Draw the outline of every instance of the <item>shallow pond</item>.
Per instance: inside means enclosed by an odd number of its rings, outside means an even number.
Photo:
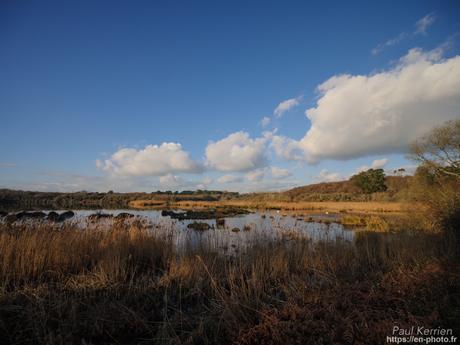
[[[102,217],[96,221],[89,219],[90,215],[99,214],[116,216],[121,213],[128,213],[137,217],[124,219],[128,222],[141,220],[145,226],[160,236],[168,237],[178,248],[190,247],[195,248],[202,246],[230,253],[244,249],[248,246],[262,240],[280,240],[287,241],[306,240],[313,243],[320,241],[353,241],[355,232],[334,221],[336,217],[327,214],[321,215],[295,215],[277,211],[259,211],[252,213],[223,218],[218,221],[214,218],[195,220],[188,219],[180,220],[162,215],[162,210],[134,210],[130,209],[104,210],[74,210],[75,216],[65,221],[75,223],[85,229],[104,228],[110,226],[114,221],[114,217]],[[187,226],[193,222],[205,223],[209,225],[209,230],[195,230]],[[36,222],[36,219],[28,219],[24,222]],[[173,212],[184,212],[179,209]],[[61,209],[58,213],[65,212]]]
[[[120,213],[129,213],[139,217],[130,219],[142,219],[150,229],[158,233],[170,237],[178,247],[190,246],[195,247],[202,245],[226,251],[232,251],[244,249],[247,245],[263,239],[272,240],[282,239],[287,241],[303,239],[313,242],[324,241],[354,241],[354,232],[340,224],[332,222],[315,222],[315,216],[299,218],[292,215],[282,214],[276,211],[258,212],[225,218],[224,225],[221,223],[217,224],[216,219],[192,220],[177,220],[167,216],[163,216],[159,210],[121,210],[75,210],[75,217],[70,220],[86,227],[111,225],[113,218],[104,218],[92,223],[87,217],[95,213],[108,214],[116,216]],[[188,225],[194,222],[206,223],[210,226],[209,230],[201,231],[190,229]],[[310,217],[310,221],[305,220]]]

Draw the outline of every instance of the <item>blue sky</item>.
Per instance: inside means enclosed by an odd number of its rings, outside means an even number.
[[[2,1],[0,5],[0,187],[34,190],[94,190],[141,191],[207,188],[246,191],[284,189],[296,185],[341,179],[365,167],[383,167],[388,170],[413,165],[403,157],[409,142],[441,121],[459,117],[460,93],[459,61],[460,5],[457,1],[318,2],[292,1],[192,1]]]

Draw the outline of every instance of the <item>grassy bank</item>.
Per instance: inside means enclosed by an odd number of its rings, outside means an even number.
[[[36,225],[0,225],[0,339],[6,344],[331,344],[361,344],[382,343],[394,325],[454,328],[454,333],[458,334],[460,283],[458,262],[444,255],[443,240],[439,234],[402,232],[396,233],[358,233],[355,244],[340,242],[324,243],[314,246],[308,241],[269,241],[262,237],[246,250],[229,257],[215,252],[206,246],[177,252],[169,237],[147,231],[141,223],[126,224],[121,222],[108,229],[87,231],[68,225],[62,228],[48,224]]]
[[[164,202],[152,200],[134,200],[129,203],[129,207],[137,208],[166,207],[187,209],[194,208],[238,207],[256,209],[277,209],[291,211],[334,212],[339,213],[401,213],[408,209],[408,203],[390,202],[374,202],[370,201],[366,202],[336,202],[332,201],[316,202],[297,202],[265,201],[243,200],[233,199],[235,200],[209,201],[188,201]],[[412,209],[417,206],[412,204]]]

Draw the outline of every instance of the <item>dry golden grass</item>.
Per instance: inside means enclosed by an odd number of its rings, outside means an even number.
[[[205,245],[198,248],[186,248],[178,253],[170,239],[137,223],[119,222],[107,229],[85,230],[70,224],[61,227],[48,224],[0,225],[0,337],[4,344],[233,344],[261,344],[314,343],[318,344],[347,343],[352,337],[355,344],[381,343],[394,323],[418,322],[426,327],[437,325],[453,327],[458,311],[458,265],[443,269],[440,235],[401,233],[396,234],[358,233],[354,244],[339,241],[315,245],[301,237],[292,235],[287,228],[285,239],[274,242],[262,237],[248,248],[230,257],[217,253]],[[423,294],[419,299],[414,292],[414,283]],[[345,333],[341,326],[352,327]]]
[[[95,274],[103,274],[105,278],[112,280],[119,280],[134,279],[133,274],[141,274],[140,265],[133,271],[132,262],[143,262],[151,269],[155,268],[157,264],[164,264],[163,260],[172,247],[172,244],[152,236],[139,224],[134,223],[128,227],[120,223],[109,229],[96,229],[89,231],[80,230],[74,225],[59,226],[48,223],[37,223],[32,227],[28,225],[8,226],[3,224],[0,233],[0,278],[3,288],[31,283],[35,284],[55,280],[70,275],[77,275],[91,272]]]
[[[343,215],[341,219],[341,224],[348,226],[363,226],[365,223],[365,219],[362,217],[358,215]]]
[[[408,203],[389,202],[334,202],[330,201],[320,202],[281,202],[275,201],[259,202],[247,200],[239,200],[208,201],[181,201],[168,203],[170,207],[187,209],[188,208],[211,208],[231,206],[232,207],[239,207],[255,209],[278,209],[295,211],[330,212],[369,213],[400,213],[406,211],[409,207]],[[136,208],[149,208],[152,200],[135,200],[130,203],[130,206]],[[411,204],[409,208],[413,209],[418,206]]]
[[[383,232],[390,232],[390,225],[387,220],[382,217],[375,215],[362,216],[356,215],[344,215],[340,220],[341,224],[354,227],[360,228],[366,231]]]
[[[390,231],[390,226],[387,221],[386,222],[383,218],[376,216],[370,216],[365,219],[366,227],[367,230],[369,231],[382,232],[386,232]]]

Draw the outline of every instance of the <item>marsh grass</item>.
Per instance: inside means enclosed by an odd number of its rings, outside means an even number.
[[[365,219],[366,228],[368,231],[381,232],[389,232],[390,230],[390,226],[386,220],[381,217],[377,216],[370,216]]]
[[[224,208],[227,207],[237,207],[245,209],[259,209],[292,211],[333,212],[344,212],[372,214],[389,213],[402,213],[407,203],[399,202],[371,201],[363,201],[359,202],[351,201],[287,201],[265,200],[260,201],[251,199],[229,199],[231,200],[207,201],[178,201],[170,202],[169,206],[173,208],[184,209],[205,209],[210,208],[214,209],[218,207]],[[129,203],[130,207],[142,209],[146,208],[148,209],[152,207],[150,200],[134,200]],[[412,207],[418,207],[418,205],[413,204]]]
[[[367,231],[374,232],[390,232],[390,223],[381,216],[373,215],[366,216],[358,215],[345,215],[340,218],[340,224],[350,227],[357,228]],[[397,219],[400,220],[400,217]]]
[[[304,238],[285,238],[274,241],[262,236],[248,247],[229,257],[207,246],[176,248],[169,237],[134,222],[118,222],[107,228],[84,230],[73,224],[58,226],[46,223],[15,225],[0,224],[0,337],[5,344],[224,344],[353,343],[358,344],[381,343],[395,322],[404,325],[411,320],[421,322],[424,326],[437,325],[453,327],[458,311],[458,270],[445,269],[445,262],[449,262],[440,250],[440,234],[388,233],[357,233],[355,244],[339,241],[314,244]],[[414,284],[424,294],[419,298],[414,297]]]
[[[343,215],[341,219],[341,224],[349,226],[362,226],[365,224],[365,220],[362,216],[358,215]]]

